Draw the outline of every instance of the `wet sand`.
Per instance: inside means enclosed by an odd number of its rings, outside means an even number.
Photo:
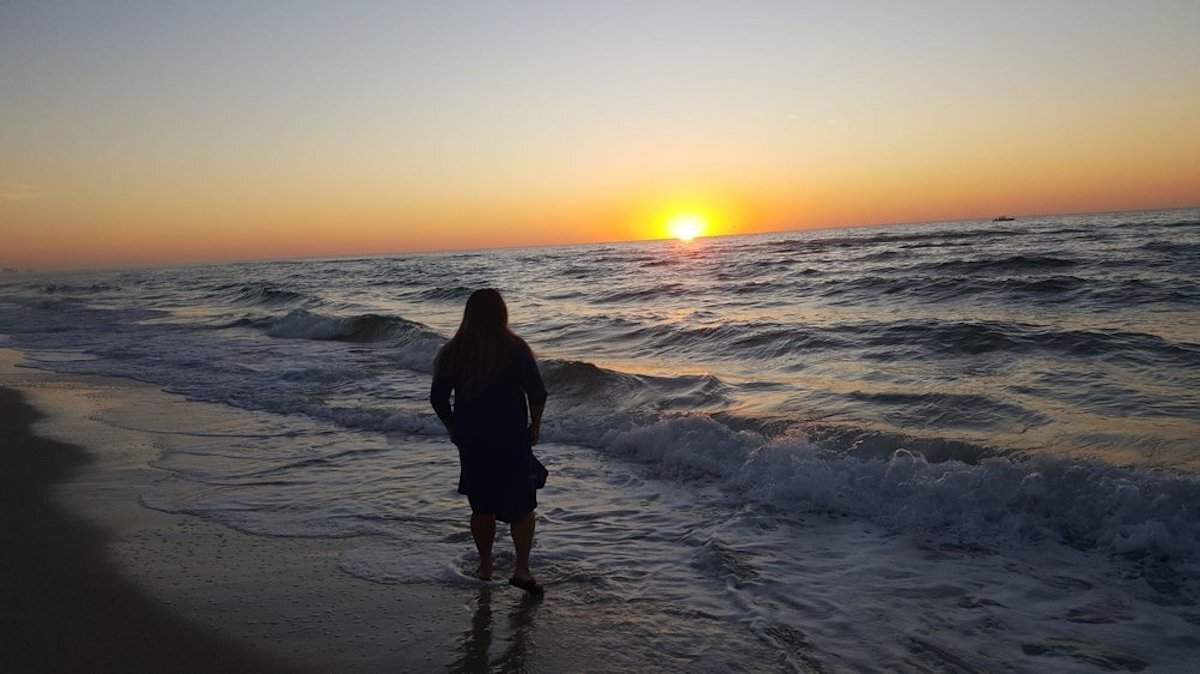
[[[51,496],[51,487],[66,478],[89,460],[79,447],[34,435],[30,427],[42,416],[13,389],[0,389],[0,547],[5,550],[0,585],[3,589],[0,659],[4,671],[171,671],[182,672],[251,671],[300,671],[299,664],[267,656],[169,611],[126,578],[104,553],[109,535],[99,527],[65,510]]]
[[[419,671],[444,670],[470,671],[497,655],[479,634],[489,631],[490,588],[376,584],[353,577],[337,568],[342,552],[360,542],[353,539],[306,539],[254,536],[194,517],[151,510],[137,501],[148,485],[166,475],[150,465],[169,438],[172,421],[189,426],[205,423],[204,414],[229,414],[223,408],[186,401],[137,382],[18,368],[22,353],[0,347],[0,577],[0,672],[112,671],[129,672]],[[527,667],[523,653],[512,666]],[[505,599],[519,600],[519,593],[504,593]]]

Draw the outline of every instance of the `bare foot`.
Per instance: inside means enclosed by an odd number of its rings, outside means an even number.
[[[544,593],[544,588],[528,573],[523,575],[515,575],[509,580],[509,584],[525,591],[535,597],[541,597]]]
[[[493,570],[491,564],[480,564],[476,571],[476,575],[479,579],[487,581],[493,580],[492,579]]]

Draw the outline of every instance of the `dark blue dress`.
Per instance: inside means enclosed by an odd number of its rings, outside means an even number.
[[[430,402],[440,418],[452,419],[454,439],[459,451],[460,463],[459,492],[468,496],[473,512],[496,515],[501,521],[513,522],[536,508],[536,488],[529,478],[533,459],[528,431],[529,420],[528,405],[545,405],[547,394],[531,350],[525,342],[514,337],[505,364],[490,381],[477,391],[465,391],[453,367],[439,362],[431,385]]]

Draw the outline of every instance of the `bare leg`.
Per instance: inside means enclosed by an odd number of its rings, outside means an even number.
[[[523,580],[533,580],[533,576],[529,568],[529,560],[535,529],[535,514],[531,512],[520,519],[510,524],[510,531],[515,547],[515,560],[514,577]]]
[[[479,578],[490,581],[493,572],[492,559],[492,552],[495,535],[495,525],[496,519],[494,514],[480,514],[472,513],[470,521],[470,528],[479,556],[479,565],[476,573]]]

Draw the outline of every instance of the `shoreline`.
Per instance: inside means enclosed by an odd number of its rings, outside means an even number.
[[[31,427],[43,417],[15,388],[0,388],[0,493],[4,494],[0,514],[0,544],[7,558],[0,580],[6,598],[0,630],[5,636],[1,663],[6,671],[166,671],[189,672],[236,671],[278,672],[303,670],[299,663],[288,663],[213,632],[169,610],[126,578],[104,552],[111,536],[101,528],[61,507],[52,496],[53,487],[93,460],[81,448],[34,434]]]
[[[240,410],[190,401],[141,382],[19,367],[26,354],[7,345],[0,350],[0,546],[5,552],[0,573],[0,669],[6,672],[107,671],[135,672],[292,671],[384,672],[440,669],[488,659],[487,644],[472,645],[473,622],[489,599],[489,588],[418,584],[378,584],[352,576],[339,569],[341,555],[364,539],[284,538],[249,534],[195,516],[157,511],[140,503],[141,493],[170,474],[151,465],[166,447],[178,441],[179,429],[239,422]]]

